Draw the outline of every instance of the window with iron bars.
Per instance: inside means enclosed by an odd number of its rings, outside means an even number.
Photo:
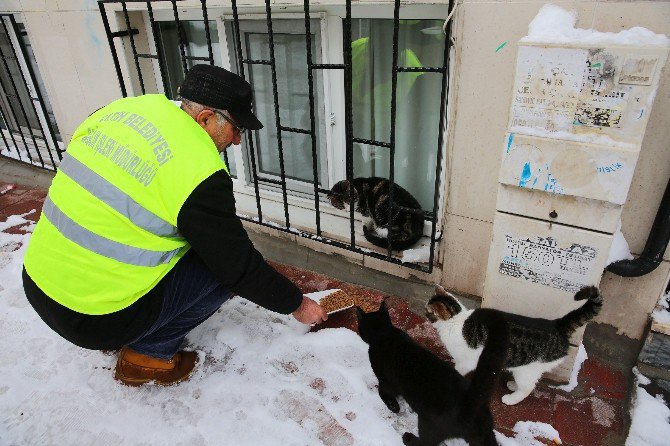
[[[62,155],[62,141],[55,118],[46,90],[25,26],[13,14],[0,14],[0,145],[0,154],[36,166],[51,170],[55,170]]]
[[[444,184],[442,172],[449,47],[442,21],[433,17],[447,17],[450,5],[411,6],[400,16],[400,4],[357,8],[353,18],[350,0],[343,5],[310,10],[309,2],[275,12],[267,1],[264,14],[257,9],[240,11],[234,0],[231,8],[208,8],[206,0],[201,0],[201,8],[179,8],[177,0],[142,1],[103,0],[99,2],[123,95],[158,91],[174,99],[185,72],[196,63],[211,63],[235,71],[253,84],[255,113],[266,127],[250,134],[241,145],[223,154],[234,179],[240,217],[430,273],[434,267],[439,220],[438,210]],[[404,254],[372,247],[363,237],[361,219],[352,208],[341,211],[330,206],[325,196],[336,181],[364,176],[386,177],[411,192],[423,207],[426,258],[403,259]]]

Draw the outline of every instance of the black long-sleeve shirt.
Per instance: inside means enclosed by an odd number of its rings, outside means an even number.
[[[270,310],[284,314],[289,314],[298,308],[302,300],[302,294],[299,288],[267,264],[260,253],[255,249],[235,212],[232,180],[225,171],[220,170],[201,183],[191,194],[183,205],[178,215],[177,228],[191,246],[194,254],[199,256],[222,285],[239,295]],[[87,315],[70,310],[48,297],[32,280],[24,269],[23,273],[24,287],[28,300],[46,323],[64,338],[81,347],[93,349],[115,349],[131,342],[153,324],[161,310],[164,281],[160,281],[154,288],[130,306],[120,311],[104,315]]]

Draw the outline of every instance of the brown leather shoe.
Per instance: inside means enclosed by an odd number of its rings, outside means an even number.
[[[115,374],[115,379],[126,385],[133,386],[140,386],[151,381],[161,385],[170,385],[180,382],[189,378],[195,367],[198,357],[196,352],[182,351],[177,352],[171,359],[167,360],[160,359],[141,354],[126,346],[122,348],[116,365]]]

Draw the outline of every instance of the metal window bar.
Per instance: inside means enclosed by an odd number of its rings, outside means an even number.
[[[1,107],[0,109],[0,113],[5,124],[8,132],[13,143],[15,149],[18,155],[20,161],[23,161],[21,157],[20,147],[16,140],[15,136],[15,132],[11,130],[10,126],[10,122]],[[16,113],[11,106],[9,111],[10,111],[15,122],[19,122],[16,118]],[[0,88],[4,92],[8,92],[1,78],[0,79]],[[19,125],[19,131],[24,143],[24,147],[28,145],[25,143],[25,139]],[[27,150],[28,158],[27,163],[32,164],[32,157]],[[3,133],[3,140],[5,140],[6,147],[9,151],[9,147],[7,144],[4,136],[4,132],[0,132]]]
[[[312,56],[310,19],[309,8],[309,0],[304,0],[305,26],[306,58],[308,85],[308,91],[310,119],[310,128],[309,132],[305,131],[303,132],[311,135],[311,145],[313,177],[315,216],[316,234],[319,238],[321,235],[320,210],[319,189],[320,183],[318,173],[317,153],[316,126],[314,99],[313,62]]]
[[[286,232],[291,232],[306,238],[314,239],[314,234],[291,228],[286,185],[286,178],[283,155],[282,131],[310,135],[312,140],[313,178],[316,227],[317,240],[330,245],[357,252],[416,270],[431,273],[435,263],[435,251],[444,138],[445,129],[446,102],[448,87],[449,58],[451,23],[447,23],[442,67],[398,67],[399,16],[400,0],[394,0],[394,12],[391,117],[390,142],[358,138],[353,135],[352,62],[352,23],[351,0],[346,0],[345,7],[346,14],[342,21],[343,31],[343,64],[314,64],[311,48],[310,9],[309,0],[302,0],[305,17],[305,31],[310,114],[310,129],[295,128],[282,125],[279,113],[277,78],[274,49],[274,37],[270,0],[265,1],[270,54],[270,60],[258,60],[243,57],[240,21],[237,0],[231,0],[233,33],[236,60],[239,74],[246,79],[245,65],[265,65],[271,67],[275,122],[278,134],[278,147],[280,167],[280,179],[263,179],[264,183],[281,186],[285,218],[285,228],[264,221],[259,191],[259,183],[253,133],[249,132],[245,135],[249,151],[257,211],[257,218],[242,217],[242,219]],[[320,188],[317,167],[316,126],[313,75],[314,70],[344,70],[346,180],[352,181],[353,177],[353,143],[362,143],[389,149],[389,181],[394,185],[395,131],[397,106],[396,90],[398,73],[434,73],[442,75],[442,81],[434,195],[432,210],[427,211],[395,205],[392,187],[389,194],[389,222],[397,210],[419,214],[431,224],[429,265],[406,263],[393,256],[389,245],[385,254],[362,249],[356,246],[354,223],[354,204],[349,206],[350,243],[326,239],[321,236],[319,201],[320,194],[328,194],[330,190]],[[200,0],[206,31],[209,57],[186,56],[179,15],[175,0],[98,0],[99,6],[123,96],[127,94],[113,38],[130,37],[132,46],[132,35],[136,30],[130,29],[125,3],[146,3],[150,22],[155,38],[157,26],[153,16],[151,4],[163,1],[171,3],[178,32],[180,52],[184,73],[188,71],[187,60],[203,60],[213,64],[213,55],[208,21],[206,0]],[[121,3],[126,17],[127,30],[113,33],[110,28],[104,7],[104,3]],[[133,50],[133,57],[149,57],[158,61],[164,86],[167,92],[164,67],[165,57],[161,55],[138,54]],[[449,11],[453,6],[453,0],[449,4]]]
[[[271,72],[272,85],[274,102],[275,121],[277,130],[277,142],[278,146],[282,193],[285,216],[285,224],[287,229],[290,229],[290,221],[287,196],[286,178],[285,171],[283,146],[281,124],[279,112],[279,105],[277,80],[274,45],[274,35],[272,25],[270,0],[265,0],[266,8],[267,24],[270,50]],[[310,96],[310,101],[314,100]]]
[[[19,161],[49,170],[56,170],[56,164],[52,150],[56,150],[56,157],[60,160],[62,156],[44,101],[35,73],[31,65],[29,56],[22,38],[22,33],[13,14],[0,14],[0,20],[3,31],[7,38],[11,54],[6,54],[0,47],[0,57],[11,88],[0,80],[0,86],[6,98],[6,102],[13,121],[9,119],[5,111],[0,110],[0,114],[7,127],[7,131],[14,146]],[[28,117],[28,113],[19,92],[18,80],[10,71],[9,61],[15,63],[31,109],[39,125],[39,134],[35,133]],[[25,121],[25,126],[20,123],[17,112],[12,105],[11,99],[18,103],[21,115]],[[26,161],[21,154],[21,145],[16,142],[15,133],[19,134],[28,159]],[[3,131],[2,139],[6,149],[10,150],[9,143]],[[46,150],[51,164],[46,163],[42,155],[42,150]],[[29,138],[32,142],[31,146],[24,132],[23,127],[27,127]],[[31,148],[36,152],[38,160],[33,159]],[[36,98],[31,93],[30,83],[34,88]],[[39,103],[41,115],[38,111],[35,101]],[[15,37],[17,48],[11,36]],[[11,129],[14,123],[16,126],[16,130]],[[46,137],[48,132],[51,138]],[[43,145],[38,144],[38,139]]]
[[[395,139],[397,95],[398,57],[399,23],[399,18],[400,0],[395,0],[394,5],[394,26],[393,30],[392,57],[393,65],[392,69],[391,104],[391,112],[390,135],[389,177],[390,185],[389,189],[388,222],[389,227],[393,226],[394,214],[394,195],[395,155]],[[392,259],[392,253],[391,238],[387,236],[387,259]]]
[[[254,144],[254,137],[251,132],[246,132],[246,141],[249,147],[249,153],[252,166],[251,170],[254,187],[257,208],[258,222],[259,224],[263,224],[263,217],[259,189],[259,183],[257,167]],[[245,67],[243,62],[243,55],[240,32],[239,15],[236,0],[232,0],[233,22],[233,28],[235,39],[235,46],[237,50],[238,71],[242,78],[246,79],[245,72]]]
[[[161,46],[158,40],[158,27],[154,19],[153,9],[150,1],[147,1],[146,4],[149,17],[152,34],[155,48],[157,53],[156,58],[158,61],[159,68],[161,77],[161,81],[163,86],[163,91],[167,93],[169,90],[166,78],[167,78],[164,65],[161,61],[165,59],[161,57]]]
[[[37,77],[30,62],[30,58],[21,36],[21,32],[19,28],[18,23],[13,15],[9,15],[10,24],[17,39],[19,44],[19,48],[27,69],[29,78],[30,78],[34,87],[36,98],[31,98],[31,104],[35,113],[39,121],[39,115],[35,107],[34,100],[38,101],[50,138],[59,161],[62,159],[62,150],[61,150],[46,107],[44,98],[40,90]],[[43,127],[40,127],[52,165],[56,167],[51,149],[48,145]],[[15,47],[11,46],[14,56],[18,58]],[[25,76],[21,70],[23,79],[27,86],[27,81]],[[3,20],[3,26],[7,34],[8,34],[5,22]]]
[[[352,30],[351,22],[352,18],[351,7],[351,0],[346,0],[345,12],[345,17],[343,21],[343,37],[344,81],[345,105],[345,166],[346,178],[350,185],[353,178],[353,104],[352,92],[353,88],[352,55],[352,42],[351,38]],[[355,231],[354,224],[354,203],[350,200],[349,212],[350,234],[350,244],[352,249],[356,249]]]
[[[0,59],[2,59],[3,65],[8,77],[14,93],[12,95],[1,80],[0,82],[1,86],[7,98],[14,98],[18,104],[23,117],[24,118],[35,149],[42,167],[45,167],[44,162],[38,149],[38,146],[31,128],[25,108],[21,100],[18,89],[7,62],[8,59],[0,47]],[[13,117],[22,139],[26,152],[31,163],[35,163],[30,152],[30,147],[23,132],[21,124],[17,117],[16,112],[8,100]],[[10,48],[12,45],[11,40],[9,44]],[[9,127],[9,123],[7,122],[7,127]]]
[[[176,27],[177,31],[179,46],[183,68],[184,75],[186,75],[188,71],[188,67],[183,40],[182,26],[180,21],[176,4],[176,0],[171,0]]]

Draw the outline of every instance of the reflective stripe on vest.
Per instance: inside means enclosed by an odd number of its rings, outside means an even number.
[[[147,250],[134,247],[111,240],[96,234],[83,227],[70,218],[55,205],[47,195],[44,203],[43,212],[46,217],[58,230],[63,236],[80,246],[103,256],[131,265],[150,267],[168,263],[182,248],[164,252]]]
[[[91,194],[131,221],[135,225],[157,236],[174,237],[181,237],[177,228],[144,208],[124,192],[69,154],[66,154],[61,162],[59,170]]]

